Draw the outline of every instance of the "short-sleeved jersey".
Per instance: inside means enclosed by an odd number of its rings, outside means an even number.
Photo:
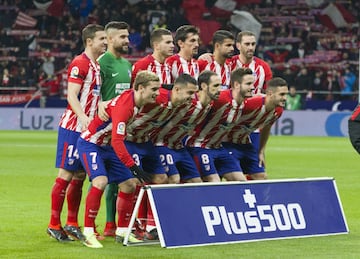
[[[135,116],[139,111],[135,104],[134,97],[134,91],[131,89],[125,91],[111,101],[106,110],[110,117],[109,121],[103,122],[97,115],[89,125],[87,130],[81,134],[81,138],[89,142],[99,145],[108,145],[111,138],[111,144],[115,152],[121,161],[128,167],[134,166],[134,162],[125,145],[124,142],[127,132],[127,126],[134,120]]]
[[[223,139],[228,133],[234,125],[238,122],[241,111],[242,104],[238,104],[236,100],[233,99],[231,90],[230,89],[221,91],[218,100],[215,101],[210,111],[206,117],[195,129],[194,134],[188,137],[186,141],[186,145],[190,147],[213,148],[217,148],[221,147],[221,143]]]
[[[357,105],[357,106],[352,113],[349,119],[351,121],[355,121],[359,122],[360,120],[360,105]]]
[[[127,135],[126,140],[137,143],[142,143],[150,141],[150,135],[153,131],[162,126],[166,124],[172,117],[175,114],[183,109],[187,109],[188,104],[184,104],[174,107],[171,102],[171,91],[160,87],[160,95],[156,99],[156,103],[152,104],[145,105],[143,109],[136,115],[135,119],[132,123],[128,125],[127,130]]]
[[[184,136],[191,135],[195,128],[198,123],[204,120],[207,114],[210,110],[213,104],[211,103],[205,107],[203,106],[197,97],[193,99],[190,107],[179,110],[164,126],[157,129],[151,135],[151,139],[155,146],[164,146],[168,147],[172,149],[180,149],[184,147],[183,142]]]
[[[111,99],[122,93],[125,90],[130,89],[132,64],[126,59],[122,57],[118,58],[108,51],[98,58],[101,70],[101,75],[103,82],[101,90],[101,95],[103,102]]]
[[[167,64],[165,63],[160,63],[159,61],[155,60],[153,56],[150,54],[139,60],[133,65],[132,69],[132,73],[131,77],[133,82],[136,76],[139,71],[144,70],[150,71],[156,74],[160,79],[160,83],[163,84],[171,84],[171,78],[169,68]]]
[[[227,137],[227,141],[236,144],[247,144],[251,143],[250,137],[249,137],[252,132],[258,128],[261,128],[266,125],[271,125],[282,115],[283,111],[283,107],[277,107],[274,109],[266,112],[265,105],[265,96],[253,96],[255,97],[249,98],[244,101],[240,119],[238,123],[232,128]]]
[[[68,70],[68,82],[79,84],[81,85],[79,96],[79,100],[81,107],[84,112],[89,118],[93,118],[97,111],[97,107],[100,95],[101,83],[100,71],[100,67],[98,63],[91,61],[89,57],[84,53],[74,58],[70,64]],[[66,109],[62,115],[60,121],[59,126],[68,130],[80,132],[81,130],[81,126],[78,117],[72,109],[69,103]]]
[[[231,88],[230,87],[231,73],[231,67],[230,63],[226,63],[222,65],[215,61],[213,57],[211,57],[212,61],[210,63],[206,60],[198,60],[199,68],[200,73],[205,70],[209,70],[214,72],[221,77],[222,90]]]
[[[249,68],[252,70],[255,77],[254,88],[255,86],[255,94],[263,93],[261,92],[265,90],[266,90],[266,82],[272,78],[272,72],[270,67],[267,62],[257,57],[253,57],[253,59],[250,63],[246,64],[244,64],[240,61],[239,56],[240,55],[235,55],[230,59],[231,69],[232,70],[234,70],[238,68]]]
[[[173,83],[178,76],[184,73],[190,75],[196,79],[198,78],[199,74],[199,68],[198,61],[192,57],[189,61],[182,58],[178,53],[167,58],[165,61],[169,68],[171,76],[171,82]]]

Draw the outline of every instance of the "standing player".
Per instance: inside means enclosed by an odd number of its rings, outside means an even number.
[[[175,42],[179,50],[178,53],[166,59],[166,63],[169,67],[171,75],[171,83],[180,75],[184,73],[188,74],[197,79],[199,74],[199,66],[197,60],[193,57],[198,54],[199,44],[199,31],[197,27],[190,25],[184,25],[179,27],[176,31],[175,36]]]
[[[214,33],[212,40],[213,44],[214,51],[213,49],[213,54],[209,56],[209,62],[205,59],[198,59],[199,66],[200,72],[207,70],[213,71],[217,73],[221,77],[222,89],[230,89],[231,71],[231,67],[227,60],[232,57],[234,50],[234,37],[232,33],[228,31],[224,30],[219,30]]]
[[[265,171],[265,147],[270,134],[271,127],[276,120],[282,115],[284,108],[288,92],[287,82],[281,78],[278,77],[268,80],[268,83],[265,96],[259,95],[246,99],[243,106],[240,121],[229,133],[226,140],[223,144],[225,147],[239,163],[244,173],[248,175],[253,180],[263,180],[267,179],[267,175]],[[250,133],[258,128],[260,128],[260,146],[258,150],[250,140]]]
[[[265,92],[267,85],[267,81],[272,78],[272,72],[270,66],[263,60],[253,55],[257,45],[255,34],[249,31],[243,31],[238,33],[237,38],[236,46],[240,53],[237,55],[233,56],[230,62],[232,67],[232,70],[238,68],[242,68],[246,67],[251,69],[253,71],[255,78],[254,86],[255,90],[254,94],[260,94]],[[259,130],[255,130],[251,135],[251,140],[254,144],[258,149],[260,144]]]
[[[106,36],[103,26],[91,24],[82,29],[82,38],[85,48],[84,52],[80,55],[74,58],[69,66],[68,73],[68,94],[67,98],[68,102],[68,106],[62,116],[59,124],[56,162],[56,166],[60,170],[52,188],[51,197],[51,213],[50,222],[47,229],[47,233],[52,237],[59,241],[69,241],[69,236],[74,239],[82,239],[84,238],[79,228],[77,217],[81,199],[83,182],[86,176],[80,162],[76,146],[76,142],[80,134],[80,131],[86,129],[89,123],[96,113],[99,99],[101,85],[100,68],[96,60],[106,49]],[[65,198],[65,194],[67,194],[68,210],[68,215],[66,225],[62,228],[60,216]]]
[[[165,63],[165,59],[173,55],[174,48],[173,37],[171,32],[166,29],[160,28],[152,31],[150,38],[150,44],[153,50],[153,53],[148,55],[141,59],[136,62],[133,66],[132,75],[133,80],[137,73],[142,70],[146,70],[151,71],[158,75],[160,79],[160,84],[170,84],[171,82],[170,72],[168,67]]]
[[[126,59],[123,56],[128,53],[129,39],[129,31],[128,33],[129,26],[126,22],[110,21],[105,27],[105,31],[107,35],[108,49],[106,53],[99,58],[100,69],[101,69],[102,84],[101,93],[102,101],[108,101],[130,88],[132,64]],[[117,184],[109,184],[106,189],[105,195],[106,201],[106,223],[104,231],[104,236],[115,236],[116,225],[115,221],[116,207],[116,201],[118,190]],[[102,108],[101,104],[98,108]]]
[[[354,149],[360,154],[360,103],[354,110],[349,119],[348,124],[348,129],[350,141]]]
[[[103,85],[101,89],[101,96],[103,101],[109,100],[120,94],[125,90],[130,89],[131,75],[132,66],[130,62],[123,56],[128,53],[129,45],[129,34],[128,30],[130,26],[125,22],[112,21],[108,23],[105,27],[106,35],[107,33],[108,48],[107,52],[99,58],[99,62],[101,69],[101,76],[103,81]]]
[[[199,124],[195,129],[194,133],[187,138],[186,143],[192,155],[204,181],[219,182],[223,176],[226,180],[237,181],[244,181],[246,180],[239,166],[234,159],[221,144],[223,139],[239,119],[241,112],[241,105],[245,98],[252,96],[254,77],[250,69],[237,69],[232,72],[231,79],[231,89],[221,91],[219,98],[214,104],[211,111],[204,121]]]
[[[134,89],[127,90],[121,95],[113,99],[106,110],[110,117],[105,123],[97,116],[90,124],[88,130],[82,133],[78,141],[78,147],[81,160],[92,182],[92,186],[89,191],[86,199],[84,231],[84,235],[86,239],[83,243],[87,246],[93,248],[101,248],[102,244],[97,239],[94,232],[94,224],[100,205],[102,195],[105,188],[108,183],[114,183],[119,185],[120,191],[118,195],[117,203],[119,219],[118,220],[118,228],[116,232],[117,236],[123,236],[127,228],[134,204],[132,198],[134,194],[136,183],[135,176],[141,181],[152,179],[148,175],[139,168],[127,150],[124,144],[124,140],[126,136],[126,127],[134,118],[139,111],[148,103],[154,103],[160,88],[159,78],[151,72],[143,71],[136,78],[134,84]],[[130,242],[139,241],[131,235]]]
[[[169,178],[169,183],[179,183],[180,179],[184,182],[201,182],[202,180],[191,156],[183,144],[184,137],[192,133],[198,122],[203,120],[207,115],[212,106],[214,100],[217,100],[219,96],[221,87],[221,81],[219,76],[214,72],[206,70],[200,74],[198,80],[199,92],[192,101],[192,105],[187,109],[182,109],[162,127],[152,133],[152,140],[158,152],[159,152],[162,163]]]

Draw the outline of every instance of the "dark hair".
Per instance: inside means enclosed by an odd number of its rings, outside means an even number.
[[[232,86],[234,82],[238,82],[241,83],[244,76],[247,75],[253,75],[253,73],[251,69],[249,68],[238,68],[234,70],[233,70],[231,74],[231,84]]]
[[[172,37],[172,34],[170,30],[162,28],[158,28],[154,30],[153,30],[150,35],[150,45],[153,49],[153,46],[154,42],[161,41],[162,37],[162,36],[167,35],[171,35]]]
[[[233,40],[235,39],[234,35],[230,32],[225,30],[217,30],[213,35],[212,41],[214,46],[216,42],[222,44],[223,43],[225,39],[229,39]]]
[[[92,39],[96,38],[95,37],[96,32],[100,31],[104,31],[104,27],[100,25],[96,24],[89,24],[83,28],[82,33],[82,39],[84,47],[86,47],[86,41],[88,38]]]
[[[125,29],[129,30],[129,26],[126,22],[120,21],[112,21],[108,23],[105,26],[105,31],[107,31],[109,29],[115,29],[120,30]]]
[[[242,31],[238,33],[236,41],[239,42],[243,41],[242,40],[242,37],[245,36],[254,36],[256,39],[256,36],[253,32],[249,31]]]
[[[179,84],[185,86],[188,84],[192,84],[197,85],[197,80],[190,75],[188,74],[182,73],[184,74],[178,75],[180,76],[176,78],[174,82],[174,86]]]
[[[285,87],[283,86],[287,87],[288,86],[287,81],[280,77],[275,77],[271,79],[267,82],[267,89],[271,88],[273,89],[277,87]]]
[[[175,36],[175,42],[177,46],[178,47],[179,47],[177,42],[180,40],[180,41],[184,42],[186,39],[189,33],[196,34],[198,35],[199,33],[199,29],[196,27],[192,25],[182,25],[184,26],[180,26],[176,31]]]
[[[209,70],[205,70],[199,74],[198,81],[199,90],[202,90],[201,85],[202,83],[206,83],[204,84],[209,85],[211,76],[217,75],[218,74],[214,72]]]

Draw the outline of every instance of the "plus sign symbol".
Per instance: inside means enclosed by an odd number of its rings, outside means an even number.
[[[243,194],[243,196],[244,202],[248,204],[249,208],[253,208],[255,207],[256,199],[255,195],[251,193],[251,192],[249,189],[245,189],[245,194]]]

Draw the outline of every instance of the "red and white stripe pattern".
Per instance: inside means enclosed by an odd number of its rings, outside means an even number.
[[[204,120],[210,109],[212,105],[210,104],[205,107],[203,107],[200,101],[197,98],[192,101],[192,103],[188,110],[185,108],[176,113],[172,119],[164,126],[155,131],[151,135],[151,139],[155,146],[166,146],[173,149],[178,149],[183,148],[183,141],[184,137],[190,134],[191,135],[195,128],[198,123]]]
[[[188,106],[189,105],[180,105],[176,107],[173,106],[170,100],[171,91],[160,87],[160,94],[157,98],[155,104],[146,105],[136,116],[133,122],[127,125],[127,133],[126,140],[137,143],[143,143],[149,141],[151,132],[164,125],[172,116]]]
[[[233,127],[227,136],[227,139],[224,141],[230,142],[236,144],[247,144],[251,143],[249,135],[254,131],[259,128],[261,128],[266,125],[271,125],[282,115],[283,109],[282,107],[276,107],[274,110],[266,111],[265,106],[265,96],[256,96],[245,100],[242,110],[240,119],[238,123]]]
[[[101,84],[100,71],[100,67],[98,63],[92,62],[84,53],[74,58],[74,59],[69,66],[68,71],[68,82],[72,82],[74,83],[81,84],[79,95],[79,101],[82,109],[87,116],[92,119],[96,115],[97,109]],[[59,126],[69,130],[80,132],[81,130],[81,126],[77,116],[72,109],[70,105],[68,105],[60,120]],[[73,74],[75,70],[77,73]]]
[[[266,90],[266,82],[272,78],[272,72],[269,65],[263,60],[259,58],[255,57],[253,59],[250,63],[246,64],[242,63],[239,58],[239,55],[236,55],[231,58],[231,66],[232,70],[234,70],[238,68],[249,68],[252,70],[255,77],[254,88],[255,86],[255,94],[259,94],[260,93],[264,90]]]
[[[132,80],[133,82],[136,76],[139,71],[144,70],[150,71],[156,74],[160,79],[160,83],[163,84],[169,84],[171,83],[171,79],[170,72],[168,65],[164,63],[160,63],[159,61],[155,60],[153,56],[149,54],[145,57],[137,61],[132,67]]]
[[[231,68],[230,64],[226,63],[221,65],[216,61],[215,61],[213,57],[211,57],[212,61],[210,63],[205,60],[199,60],[199,66],[200,72],[204,71],[205,70],[209,70],[214,72],[221,77],[222,89],[228,89],[230,88],[231,76]]]
[[[195,128],[194,134],[188,137],[186,141],[186,145],[190,147],[213,148],[219,148],[224,138],[232,128],[238,122],[241,112],[241,106],[243,105],[237,103],[232,97],[231,90],[225,90],[220,92],[219,99],[214,102],[213,107],[204,121]]]
[[[19,26],[31,28],[35,27],[37,23],[37,20],[34,18],[28,15],[23,12],[20,11],[18,14],[18,15],[15,20],[15,26]]]
[[[192,59],[188,61],[186,60],[178,54],[176,54],[166,59],[165,63],[168,65],[170,72],[172,83],[173,83],[178,76],[184,73],[188,74],[197,79],[199,75],[199,67],[198,62],[196,59],[192,58]]]

